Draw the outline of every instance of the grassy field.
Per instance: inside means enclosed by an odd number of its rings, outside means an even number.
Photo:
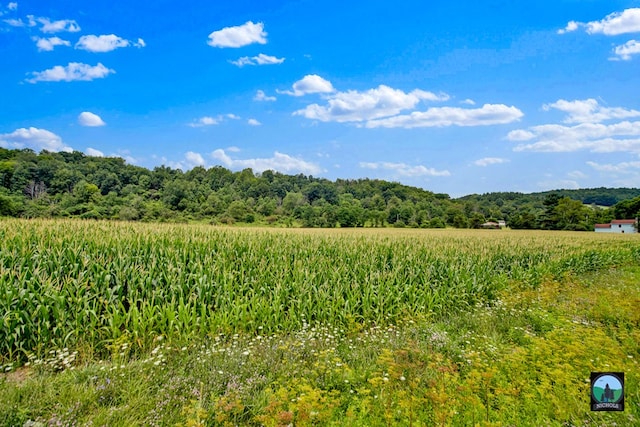
[[[326,230],[217,228],[209,226],[97,222],[0,220],[0,367],[0,421],[8,425],[413,425],[637,425],[640,421],[640,365],[640,241],[639,236],[549,232],[359,229]],[[588,373],[608,370],[626,372],[626,410],[622,413],[589,412]]]

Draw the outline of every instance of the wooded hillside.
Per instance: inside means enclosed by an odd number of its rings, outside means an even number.
[[[317,227],[345,227],[368,226],[477,228],[487,221],[505,220],[511,228],[528,228],[592,230],[594,223],[607,222],[614,218],[633,218],[640,210],[640,189],[611,189],[605,188],[557,191],[527,194],[506,192],[466,196],[458,199],[394,182],[366,179],[332,181],[305,175],[287,175],[268,170],[257,174],[250,169],[234,172],[219,166],[209,168],[197,167],[186,172],[164,166],[148,169],[127,164],[123,159],[112,157],[91,157],[79,152],[42,152],[38,154],[28,149],[12,150],[0,148],[0,216],[33,217],[70,217],[143,221],[207,221],[213,223],[259,223],[267,225]]]

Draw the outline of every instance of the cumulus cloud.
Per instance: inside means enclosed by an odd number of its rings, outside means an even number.
[[[41,72],[36,72],[30,73],[34,76],[26,81],[30,83],[34,83],[44,81],[88,81],[100,78],[103,78],[116,71],[105,67],[101,62],[94,66],[82,63],[71,62],[66,66],[54,66],[53,68],[45,70]]]
[[[517,145],[513,150],[518,151],[557,152],[571,152],[585,150],[596,152],[618,152],[625,151],[640,153],[640,122],[623,121],[623,122],[608,125],[599,123],[583,123],[573,126],[566,126],[554,124],[550,124],[535,126],[529,129],[531,136],[529,143]],[[507,139],[513,140],[508,134]]]
[[[261,172],[267,170],[272,170],[284,173],[301,173],[305,174],[316,175],[324,171],[319,165],[302,160],[277,151],[275,152],[273,157],[269,158],[243,159],[233,159],[220,148],[211,153],[212,158],[220,162],[225,166],[231,169],[240,169],[251,168],[256,172]]]
[[[13,27],[22,27],[26,26],[25,22],[21,21],[23,20],[19,18],[18,19],[14,18],[9,18],[11,19],[5,19],[2,21]],[[1,13],[0,15],[1,17]]]
[[[219,124],[219,120],[213,117],[209,116],[205,116],[200,118],[189,124],[190,127],[197,127],[210,126]]]
[[[329,96],[326,105],[312,104],[301,110],[296,111],[293,115],[301,115],[307,118],[327,122],[333,121],[338,122],[358,122],[396,115],[402,111],[413,108],[422,100],[434,101],[445,100],[449,97],[443,94],[439,95],[417,89],[408,93],[381,84],[378,88],[362,92],[355,91],[339,92]]]
[[[31,39],[36,42],[36,45],[39,51],[52,51],[57,46],[71,46],[70,42],[59,38],[59,37],[55,36],[55,37],[46,38],[34,37]]]
[[[190,151],[189,151],[185,154],[185,158],[188,163],[193,166],[203,166],[205,165],[205,161],[201,154]]]
[[[575,31],[579,28],[584,28],[588,34],[602,34],[611,36],[628,33],[640,32],[640,8],[630,8],[620,12],[615,12],[608,15],[601,20],[584,23],[574,21],[570,21],[565,28],[559,31],[560,35],[567,32]]]
[[[450,172],[446,170],[439,171],[433,168],[429,168],[422,165],[412,166],[404,163],[382,162],[360,162],[359,165],[361,168],[377,170],[385,170],[392,171],[397,174],[404,177],[436,176],[451,176]]]
[[[146,46],[144,40],[138,38],[138,42],[134,43],[113,34],[103,35],[98,36],[94,35],[83,35],[76,44],[74,48],[93,52],[100,53],[105,52],[109,52],[119,48],[127,47],[133,45],[137,47],[142,47]]]
[[[7,7],[8,7],[8,9],[12,11],[16,11],[18,8],[18,3],[16,2],[10,2]]]
[[[82,112],[78,117],[78,121],[80,125],[90,127],[96,127],[105,126],[106,124],[101,117],[93,113],[89,112]]]
[[[260,90],[258,90],[255,95],[253,99],[255,101],[276,101],[276,97],[272,96],[267,96],[264,91]]]
[[[68,152],[72,151],[71,147],[66,146],[63,142],[61,137],[50,131],[33,127],[16,129],[13,133],[0,134],[0,147],[18,149],[28,148],[37,151],[45,150],[53,152],[63,151]]]
[[[614,49],[614,53],[615,57],[610,58],[613,60],[630,60],[634,54],[635,55],[640,54],[640,41],[633,40],[629,40],[629,41],[622,45],[616,46]]]
[[[46,33],[69,32],[79,32],[81,29],[75,20],[62,20],[52,21],[48,18],[44,17],[40,17],[36,18],[32,15],[28,15],[29,22],[29,26],[37,25],[36,22],[41,24],[40,31]]]
[[[636,117],[640,116],[640,111],[627,109],[616,107],[613,108],[600,106],[597,100],[591,99],[569,101],[561,99],[553,103],[543,105],[543,110],[547,111],[554,109],[568,113],[567,117],[564,120],[565,123],[588,123],[586,122],[596,123],[612,119],[622,119]]]
[[[191,127],[201,127],[208,126],[217,125],[223,122],[228,119],[234,120],[238,120],[241,118],[234,114],[227,114],[225,115],[218,115],[215,117],[209,116],[205,116],[197,119],[188,125]]]
[[[249,21],[240,26],[228,27],[213,32],[209,34],[209,38],[208,45],[214,47],[227,48],[225,47],[236,48],[256,43],[261,44],[267,44],[267,34],[264,30],[264,24],[260,22],[259,23],[255,23]]]
[[[246,56],[242,57],[235,61],[228,61],[231,63],[239,67],[242,67],[246,65],[265,65],[280,64],[284,62],[286,58],[278,58],[274,56],[271,56],[260,53],[258,56],[250,57]]]
[[[478,166],[485,167],[490,165],[506,163],[510,161],[508,159],[493,157],[486,157],[475,161],[474,164]]]
[[[293,91],[283,91],[278,93],[281,93],[296,96],[302,96],[307,94],[322,93],[330,93],[335,91],[331,83],[318,75],[307,75],[292,85]]]
[[[89,156],[96,157],[103,157],[105,156],[103,152],[99,150],[89,147],[85,150],[85,154]]]
[[[585,150],[596,152],[627,152],[640,153],[640,121],[624,121],[608,124],[600,123],[609,120],[636,117],[640,117],[640,111],[621,108],[602,107],[593,99],[570,101],[562,100],[543,106],[544,110],[548,111],[552,108],[568,113],[564,122],[574,126],[555,124],[545,124],[512,131],[507,136],[508,140],[522,142],[513,149],[516,151],[561,152],[571,152]]]
[[[517,107],[500,104],[485,104],[481,108],[469,109],[453,107],[434,107],[422,112],[417,111],[407,115],[402,115],[381,119],[368,121],[365,126],[369,128],[385,127],[386,128],[408,128],[458,126],[480,126],[502,124],[506,124],[519,120],[524,114]]]
[[[588,161],[587,164],[588,165],[597,171],[601,172],[623,174],[636,173],[640,172],[640,161],[623,162],[616,164],[600,164],[596,162]]]
[[[251,118],[252,119],[248,119],[247,123],[252,126],[260,126],[262,123],[255,119]]]

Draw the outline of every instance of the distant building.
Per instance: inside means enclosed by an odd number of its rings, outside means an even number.
[[[506,227],[506,222],[503,220],[498,220],[500,221],[496,222],[491,221],[483,223],[480,227],[482,228],[489,229],[500,229]]]
[[[618,233],[637,233],[636,225],[637,221],[636,219],[626,219],[622,220],[614,220],[609,224],[595,224],[595,232]]]

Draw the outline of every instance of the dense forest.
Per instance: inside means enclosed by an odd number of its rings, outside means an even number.
[[[269,170],[255,174],[250,168],[235,173],[219,165],[211,168],[196,167],[188,171],[161,166],[152,170],[128,164],[123,159],[114,157],[92,157],[79,152],[42,152],[38,154],[28,149],[0,149],[0,216],[32,217],[69,217],[139,221],[207,221],[214,224],[252,223],[279,226],[328,227],[413,227],[440,228],[444,227],[477,228],[488,221],[504,220],[511,228],[593,230],[593,224],[607,222],[615,218],[635,218],[640,211],[640,189],[621,188],[617,189],[599,188],[526,194],[508,192],[466,196],[458,199],[394,182],[366,179],[332,181],[305,175],[287,175]]]

